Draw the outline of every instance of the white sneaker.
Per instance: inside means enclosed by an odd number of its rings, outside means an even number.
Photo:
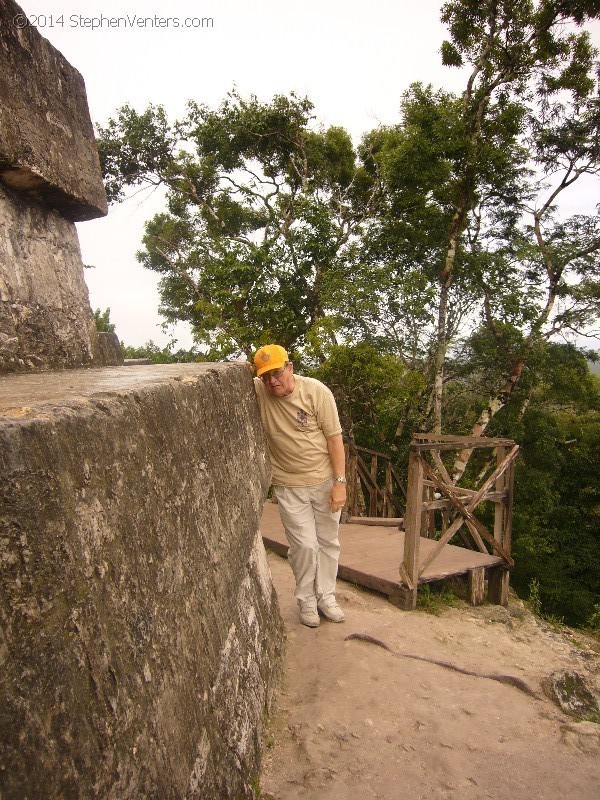
[[[320,626],[320,617],[314,604],[306,603],[300,603],[300,620],[303,625],[314,628]]]
[[[318,604],[318,611],[327,619],[333,622],[339,623],[345,621],[345,616],[343,612],[336,602],[335,598],[331,598]]]

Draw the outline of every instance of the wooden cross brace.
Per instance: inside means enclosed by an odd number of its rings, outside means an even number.
[[[418,457],[422,464],[424,472],[431,481],[448,499],[460,514],[449,527],[419,569],[419,577],[439,554],[443,548],[459,530],[466,523],[481,551],[486,552],[482,539],[486,540],[511,567],[515,562],[502,546],[489,532],[485,526],[474,516],[473,511],[484,498],[487,492],[491,487],[504,473],[518,453],[519,446],[515,445],[509,453],[466,504],[462,501],[454,490],[456,489],[444,467],[443,475],[448,483],[443,482],[426,460],[419,453]]]

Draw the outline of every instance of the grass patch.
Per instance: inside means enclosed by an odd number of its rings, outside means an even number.
[[[441,614],[445,608],[462,606],[464,601],[456,595],[454,591],[446,585],[446,582],[434,582],[419,585],[417,595],[417,607],[426,612],[437,616]]]

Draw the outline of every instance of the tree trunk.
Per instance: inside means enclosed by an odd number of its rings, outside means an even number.
[[[443,379],[447,345],[446,325],[449,284],[444,283],[441,289],[439,306],[438,311],[438,326],[436,348],[434,364],[433,409],[433,433],[441,434],[442,430]]]
[[[469,193],[465,191],[453,218],[450,233],[444,268],[440,276],[441,288],[438,309],[438,324],[436,346],[434,361],[433,402],[433,433],[442,434],[442,412],[444,371],[447,348],[447,321],[449,292],[452,281],[453,273],[456,257],[458,239],[463,230],[469,207],[468,199]]]
[[[505,383],[501,389],[494,397],[490,399],[488,405],[481,414],[471,431],[471,436],[482,436],[491,420],[507,403],[513,390],[519,379],[525,365],[524,360],[520,360],[513,366]],[[473,451],[470,449],[465,449],[459,453],[454,463],[452,471],[452,479],[455,484],[462,478],[468,462]]]

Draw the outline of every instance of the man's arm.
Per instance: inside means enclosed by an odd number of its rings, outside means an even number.
[[[329,456],[334,474],[334,478],[345,476],[345,454],[342,436],[343,435],[339,434],[326,439]],[[346,483],[334,482],[329,500],[332,512],[337,512],[342,508],[346,501]]]

